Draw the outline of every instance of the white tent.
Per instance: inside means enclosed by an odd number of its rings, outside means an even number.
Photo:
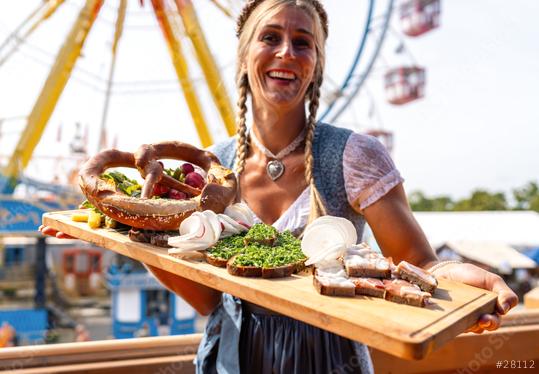
[[[539,214],[532,211],[482,211],[480,212],[414,212],[415,217],[425,233],[431,245],[435,248],[448,241],[485,241],[502,243],[515,247],[539,247]]]
[[[448,248],[460,257],[484,264],[496,270],[500,273],[511,273],[512,269],[532,269],[538,266],[533,260],[522,254],[513,248],[503,243],[490,241],[449,241],[435,249],[442,259],[452,255],[447,253]]]

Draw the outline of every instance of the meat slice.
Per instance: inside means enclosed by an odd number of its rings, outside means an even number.
[[[391,275],[391,266],[390,261],[380,254],[368,248],[361,248],[357,249],[353,247],[348,249],[343,259],[347,274],[351,277],[362,277],[385,278],[389,278]]]
[[[383,280],[386,292],[385,295],[385,299],[391,301],[399,303],[422,307],[426,305],[431,295],[430,293],[422,291],[418,286],[401,279]]]
[[[437,287],[438,283],[436,278],[431,274],[423,269],[409,263],[405,261],[401,261],[397,266],[395,270],[396,275],[400,278],[408,281],[420,287],[425,292],[433,293]]]
[[[385,294],[385,288],[382,280],[376,278],[356,277],[349,277],[350,281],[355,284],[355,293],[358,295],[365,295],[377,297],[384,298]]]

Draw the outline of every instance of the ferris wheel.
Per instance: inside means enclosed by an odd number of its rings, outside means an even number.
[[[29,109],[16,141],[10,141],[11,147],[0,147],[10,153],[0,172],[0,191],[9,194],[20,179],[54,112],[61,102],[64,89],[73,82],[88,82],[88,77],[96,80],[97,91],[102,94],[101,107],[93,112],[99,112],[99,121],[93,121],[91,134],[97,138],[98,149],[112,145],[106,134],[114,126],[109,122],[110,112],[114,105],[111,99],[118,91],[148,91],[148,96],[157,89],[171,89],[171,84],[181,88],[184,102],[201,145],[208,146],[221,137],[233,134],[235,130],[232,100],[233,76],[233,62],[235,58],[234,21],[244,2],[239,0],[210,0],[194,2],[190,0],[142,0],[138,2],[123,0],[49,0],[39,2],[34,9],[27,9],[27,13],[17,25],[11,29],[0,46],[0,72],[18,55],[32,58],[31,48],[38,49],[49,57],[49,69],[42,87]],[[333,122],[349,107],[369,75],[380,52],[394,8],[394,0],[341,0],[324,2],[332,22],[328,46],[327,69],[321,97],[320,119]],[[165,42],[173,68],[174,78],[145,80],[142,76],[132,81],[116,81],[116,75],[121,74],[122,42],[129,34],[150,27],[158,30]],[[110,60],[96,72],[79,64],[81,55],[85,61],[92,54],[87,38],[93,30],[103,25],[108,28],[109,42],[101,44],[110,50]],[[33,36],[56,22],[56,16],[66,8],[71,12],[70,27],[63,27],[64,39],[57,52],[35,42]],[[152,17],[154,24],[144,24],[143,17]],[[209,126],[207,117],[214,113]],[[0,144],[3,139],[0,128]],[[26,177],[24,183],[32,183]]]

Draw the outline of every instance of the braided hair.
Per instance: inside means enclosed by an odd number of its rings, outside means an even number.
[[[287,6],[299,7],[307,12],[315,22],[315,43],[317,55],[317,64],[312,82],[306,94],[309,102],[308,108],[309,112],[306,126],[305,155],[306,166],[305,175],[306,181],[310,187],[310,209],[309,222],[326,213],[325,207],[315,183],[313,174],[314,162],[312,151],[312,146],[316,124],[316,116],[319,105],[320,89],[323,79],[323,73],[325,65],[325,44],[328,34],[328,16],[319,0],[248,0],[240,14],[237,21],[236,33],[239,40],[237,56],[237,61],[244,61],[256,27],[269,9]],[[245,162],[248,152],[246,117],[247,109],[246,102],[249,91],[249,84],[245,68],[242,64],[238,64],[236,74],[237,87],[238,91],[237,114],[237,140],[235,170],[238,176],[244,171]]]

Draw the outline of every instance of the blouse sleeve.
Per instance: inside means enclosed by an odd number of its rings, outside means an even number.
[[[352,207],[361,212],[367,207],[375,202],[382,197],[394,187],[404,181],[385,147],[379,140],[372,136],[354,133],[350,135],[345,148],[343,158],[343,171],[346,191],[348,200]]]

